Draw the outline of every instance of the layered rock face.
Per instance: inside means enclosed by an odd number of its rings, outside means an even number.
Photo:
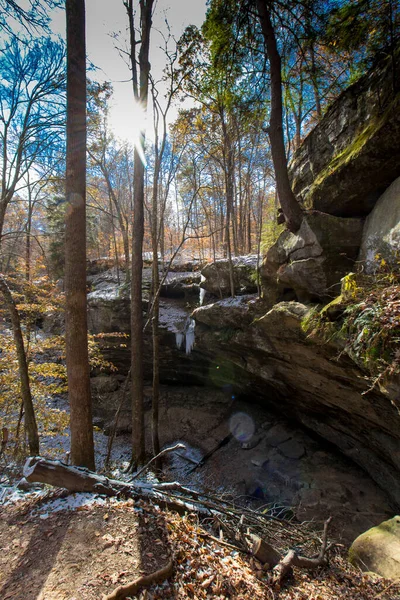
[[[269,299],[270,305],[282,300],[323,301],[334,298],[339,292],[340,279],[349,272],[356,270],[358,260],[366,263],[367,273],[374,269],[376,253],[389,262],[397,261],[400,248],[400,184],[394,180],[400,176],[400,93],[394,86],[392,61],[387,59],[376,66],[373,70],[344,92],[334,103],[321,121],[307,137],[296,153],[290,166],[290,174],[295,194],[306,210],[301,228],[295,233],[283,232],[264,258],[261,272],[265,297]],[[394,65],[400,79],[400,48]]]
[[[300,230],[295,234],[284,230],[278,240],[268,251],[263,261],[261,273],[264,295],[269,301],[271,305],[282,299],[295,299],[303,302],[323,300],[335,297],[340,290],[340,279],[353,268],[359,252],[363,227],[363,219],[337,217],[324,213],[313,211],[304,218]]]
[[[196,351],[191,352],[194,339],[193,324],[190,318],[190,301],[194,307],[199,299],[200,272],[196,270],[189,271],[191,264],[183,264],[184,272],[170,272],[161,288],[159,333],[160,337],[160,375],[163,382],[175,384],[179,382],[191,385],[204,382],[208,368],[203,359]],[[91,334],[101,334],[97,341],[105,360],[109,361],[117,368],[119,373],[127,375],[130,367],[130,297],[129,290],[124,283],[124,273],[118,275],[115,267],[108,268],[111,264],[103,261],[97,270],[94,265],[87,280],[91,290],[88,295],[88,326]],[[145,377],[150,382],[152,375],[152,355],[151,324],[145,329],[143,358]],[[151,269],[147,266],[143,272],[143,309],[145,323],[148,308],[151,273]]]
[[[171,454],[165,466],[167,479],[191,486],[195,484],[217,490],[222,488],[241,501],[252,500],[273,508],[275,516],[294,515],[300,520],[324,520],[328,514],[334,517],[334,532],[350,542],[362,531],[391,516],[392,510],[385,493],[378,488],[362,470],[337,452],[327,448],[294,423],[245,398],[238,397],[226,390],[206,387],[160,386],[160,433],[162,446],[170,446],[183,439],[187,449],[183,457]],[[120,402],[123,388],[115,377],[93,378],[93,391],[96,398],[97,423],[108,432],[112,425],[116,409]],[[130,410],[130,398],[128,393],[119,416],[118,431],[120,435],[131,431],[132,418]],[[225,444],[206,461],[203,466],[190,473],[194,461],[198,461],[222,441],[226,440]],[[146,427],[151,430],[151,389],[145,389]]]
[[[400,414],[388,397],[376,390],[367,392],[369,385],[361,372],[348,357],[338,359],[339,349],[329,344],[315,345],[302,330],[302,321],[310,309],[299,302],[283,302],[268,310],[268,305],[261,301],[245,297],[239,300],[224,300],[195,310],[193,316],[196,321],[196,349],[210,357],[209,383],[224,386],[229,380],[234,392],[262,400],[268,406],[301,423],[311,432],[333,444],[360,466],[387,492],[395,503],[400,504]]]
[[[343,92],[336,102],[331,106],[322,120],[306,138],[295,154],[290,167],[290,174],[294,191],[306,208],[314,209],[343,217],[358,217],[368,215],[380,194],[387,188],[400,173],[400,91],[393,89],[393,81],[400,81],[400,52],[398,48],[394,66],[390,58],[386,59],[358,81]]]
[[[220,259],[203,267],[202,272],[202,281],[200,284],[201,289],[219,298],[225,297],[230,295],[230,280],[229,263],[228,259]],[[246,255],[248,256],[232,257],[233,271],[233,283],[236,294],[245,294],[257,292],[256,275],[257,263],[258,259],[257,255]]]

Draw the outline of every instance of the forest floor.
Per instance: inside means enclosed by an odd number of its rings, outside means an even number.
[[[207,523],[200,523],[197,515],[191,513],[181,516],[141,501],[108,499],[82,494],[65,495],[65,491],[53,490],[28,494],[23,498],[0,507],[0,599],[8,600],[98,600],[109,594],[117,587],[133,580],[139,576],[157,571],[173,559],[174,573],[164,583],[155,585],[133,597],[141,600],[222,598],[288,600],[400,600],[400,584],[362,573],[350,566],[345,558],[345,549],[339,546],[329,551],[329,565],[311,571],[296,569],[280,589],[272,588],[268,582],[268,575],[254,559],[229,548],[210,536],[215,534]]]

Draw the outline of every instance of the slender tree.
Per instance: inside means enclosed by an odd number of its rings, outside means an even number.
[[[133,443],[133,458],[137,465],[144,463],[145,453],[144,412],[143,403],[143,323],[142,300],[143,243],[144,233],[144,180],[145,176],[144,149],[145,135],[143,130],[135,149],[134,160],[134,177],[133,186],[134,190],[132,244],[131,281],[131,376],[133,423],[132,429]],[[143,111],[147,111],[150,66],[149,59],[150,34],[152,23],[152,12],[154,0],[140,0],[140,42],[136,40],[135,14],[132,0],[128,0],[125,4],[129,20],[130,40],[130,58],[134,98]],[[140,50],[137,55],[137,46]]]
[[[66,5],[67,29],[67,154],[66,187],[65,276],[66,308],[66,351],[70,412],[71,434],[71,460],[73,464],[94,468],[94,452],[87,333],[86,284],[86,62],[85,39],[85,0],[67,0]]]
[[[287,226],[290,231],[295,232],[300,228],[303,216],[301,208],[294,195],[289,180],[283,130],[283,108],[281,62],[281,58],[278,50],[276,38],[271,16],[270,0],[257,0],[257,8],[270,68],[271,88],[271,101],[270,118],[268,131],[271,145],[271,151],[273,160],[278,197],[286,220]]]
[[[20,321],[19,314],[10,290],[4,277],[0,274],[0,290],[10,315],[14,339],[16,347],[23,405],[24,413],[24,424],[26,436],[28,438],[29,450],[31,455],[39,454],[39,439],[37,426],[31,393],[27,362],[23,338]]]

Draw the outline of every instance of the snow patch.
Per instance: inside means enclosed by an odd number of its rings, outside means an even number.
[[[103,497],[89,493],[73,493],[64,498],[57,498],[46,503],[34,510],[35,513],[40,515],[40,518],[45,519],[52,513],[63,511],[72,511],[90,507],[95,505],[98,506],[103,506],[118,503],[116,498]]]

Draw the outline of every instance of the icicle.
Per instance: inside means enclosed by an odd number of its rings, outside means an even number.
[[[200,286],[200,290],[199,303],[201,307],[203,304],[206,292],[206,290],[201,287]],[[206,280],[206,279],[202,274],[201,276],[201,280],[200,284]]]
[[[189,319],[189,321],[188,325],[186,329],[186,353],[188,356],[191,352],[194,346],[195,340],[195,322],[193,319]]]
[[[180,332],[175,334],[176,336],[176,345],[178,349],[180,349],[182,345],[184,337],[184,333]]]

